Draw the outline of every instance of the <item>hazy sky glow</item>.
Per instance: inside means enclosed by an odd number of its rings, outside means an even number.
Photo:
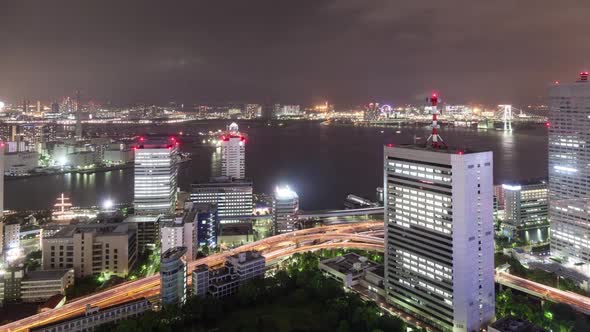
[[[338,104],[356,104],[374,100],[393,104],[422,100],[424,92],[436,88],[451,102],[523,103],[543,99],[545,83],[556,80],[575,80],[577,71],[590,68],[590,44],[588,40],[590,7],[586,0],[504,0],[484,1],[462,0],[407,0],[175,1],[45,1],[7,0],[0,4],[0,99],[15,102],[24,98],[50,100],[79,89],[96,100],[120,103],[181,101],[186,103],[216,101],[307,103],[328,99]]]

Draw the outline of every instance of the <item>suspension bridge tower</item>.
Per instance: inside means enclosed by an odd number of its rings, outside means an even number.
[[[513,119],[512,112],[512,105],[498,105],[499,108],[502,112],[502,118],[504,131],[512,131],[512,117]]]

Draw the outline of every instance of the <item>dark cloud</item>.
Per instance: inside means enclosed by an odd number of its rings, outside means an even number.
[[[440,0],[403,1],[398,0],[202,1],[14,1],[0,4],[0,98],[15,101],[25,97],[49,100],[80,89],[97,100],[121,102],[208,101],[277,101],[306,103],[327,98],[339,104],[351,104],[374,100],[391,103],[412,102],[417,94],[436,87],[452,102],[478,101],[491,103],[506,102],[520,103],[541,100],[546,82],[554,80],[571,80],[577,71],[588,66],[587,33],[590,29],[590,7],[585,1],[565,0],[498,0],[494,1]]]

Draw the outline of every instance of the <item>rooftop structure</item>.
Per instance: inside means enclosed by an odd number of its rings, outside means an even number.
[[[504,317],[489,325],[488,331],[491,332],[548,332],[548,331],[524,319],[518,318],[511,316],[507,316],[509,317]]]
[[[125,277],[135,264],[137,259],[137,228],[135,224],[127,223],[119,223],[115,224],[87,224],[67,225],[45,233],[41,241],[43,270],[62,269],[74,269],[77,277],[82,277],[104,273]]]
[[[365,257],[354,253],[348,253],[341,256],[324,260],[319,263],[319,269],[331,277],[340,281],[347,287],[351,287],[359,282],[359,280],[365,273],[367,271],[377,270],[381,265],[375,262],[369,260]]]

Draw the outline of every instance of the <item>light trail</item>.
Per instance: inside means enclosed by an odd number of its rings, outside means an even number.
[[[331,248],[348,248],[383,252],[384,248],[383,244],[384,226],[383,222],[365,222],[354,224],[340,224],[301,230],[271,237],[230,250],[190,262],[187,267],[189,275],[197,265],[206,264],[211,267],[223,264],[227,257],[244,251],[257,250],[263,254],[268,262],[287,257],[296,253]],[[31,328],[49,324],[83,314],[87,304],[102,308],[120,304],[144,297],[155,296],[159,294],[160,281],[159,274],[145,278],[117,285],[107,290],[74,300],[57,309],[50,310],[1,326],[0,331],[25,331]],[[563,291],[508,274],[502,273],[496,273],[496,281],[509,287],[522,288],[541,295],[546,299],[555,302],[568,304],[584,312],[590,312],[590,298],[577,294]]]
[[[365,235],[359,235],[355,233],[383,230],[383,222],[364,222],[353,224],[333,225],[302,230],[270,237],[259,241],[244,245],[234,249],[190,262],[186,268],[190,274],[196,266],[202,264],[213,266],[223,264],[227,257],[242,252],[252,250],[259,250],[267,258],[288,256],[298,252],[306,251],[311,247],[320,249],[321,242],[330,241],[339,241],[326,244],[325,248],[332,248],[345,247],[372,250],[382,249],[382,239]],[[31,316],[5,325],[0,327],[0,331],[26,331],[32,328],[53,323],[82,314],[88,304],[92,306],[103,308],[127,302],[135,299],[159,294],[160,280],[159,273],[149,277],[117,285],[111,288],[85,297],[75,299],[61,307]],[[302,244],[301,240],[310,243]],[[272,254],[281,251],[280,255]],[[353,239],[360,242],[351,241]]]

